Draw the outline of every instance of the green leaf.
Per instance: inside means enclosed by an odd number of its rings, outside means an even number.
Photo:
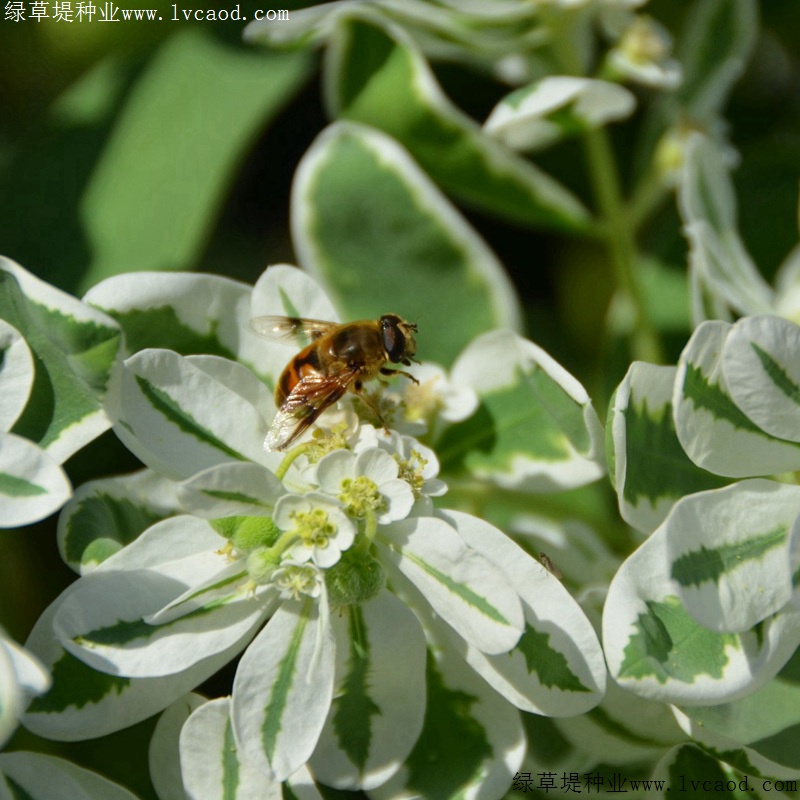
[[[368,602],[343,608],[331,618],[339,655],[340,675],[329,715],[309,766],[319,781],[343,789],[370,789],[380,786],[398,770],[413,748],[422,728],[425,709],[425,637],[417,619],[405,604],[386,590]],[[403,663],[403,669],[398,672],[397,663]]]
[[[736,637],[729,634],[714,634],[698,625],[688,614],[677,597],[666,597],[663,602],[650,601],[646,603],[647,611],[638,616],[636,630],[625,649],[625,657],[619,672],[619,677],[640,679],[650,675],[663,684],[671,679],[691,684],[701,675],[708,675],[717,679],[721,678],[728,661],[724,648],[738,644]]]
[[[550,637],[547,633],[537,631],[526,623],[526,628],[517,646],[520,652],[524,655],[529,673],[536,675],[540,683],[546,687],[557,687],[563,691],[574,692],[591,692],[570,669],[566,658],[561,652],[552,648],[549,643]]]
[[[120,344],[120,331],[108,317],[39,280],[9,260],[0,258],[0,316],[20,332],[25,339],[33,355],[35,375],[29,401],[12,428],[13,432],[41,445],[60,463],[105,430],[110,424],[102,408],[101,399],[105,391]]]
[[[758,9],[755,0],[701,0],[691,6],[685,22],[677,53],[683,69],[683,80],[676,93],[678,102],[694,120],[706,119],[721,111],[732,87],[743,71],[756,39],[758,30]]]
[[[800,467],[800,448],[797,443],[780,438],[763,429],[750,418],[755,409],[760,409],[760,422],[766,421],[775,409],[775,391],[771,391],[757,357],[748,344],[750,335],[761,323],[753,327],[743,319],[744,329],[719,321],[707,321],[696,329],[679,359],[674,398],[674,418],[678,439],[691,460],[699,466],[716,474],[731,477],[744,477],[792,471]],[[728,338],[734,330],[739,330],[735,352],[728,353]],[[787,432],[780,414],[772,414],[779,426],[779,431]],[[746,415],[741,407],[747,404],[748,398],[753,402]],[[738,396],[734,396],[729,383],[729,374]]]
[[[201,253],[241,157],[256,133],[278,112],[306,78],[311,61],[304,53],[260,54],[243,53],[216,42],[212,36],[189,30],[167,39],[134,88],[97,165],[82,200],[82,214],[87,226],[93,260],[83,280],[84,290],[107,276],[137,269],[185,269],[193,265]]]
[[[397,28],[390,30],[376,21],[354,16],[341,18],[331,38],[324,74],[328,104],[334,116],[371,125],[391,135],[406,147],[419,164],[447,191],[468,204],[523,224],[578,231],[587,229],[588,214],[576,198],[555,180],[485,136],[472,121],[451,104],[442,92],[421,53]]]
[[[743,796],[735,791],[738,781],[725,771],[719,761],[696,745],[689,743],[678,746],[670,751],[658,764],[652,774],[655,779],[666,778],[666,785],[658,797],[667,798],[673,796],[677,793],[686,793],[688,797],[701,797],[708,793],[721,800],[732,800]]]
[[[725,485],[725,480],[696,466],[687,456],[677,437],[672,412],[672,398],[676,369],[635,362],[616,391],[610,406],[607,425],[611,440],[620,513],[627,522],[645,533],[650,533],[662,522],[677,499],[691,493]]]
[[[516,150],[535,150],[567,137],[577,135],[631,115],[637,102],[630,91],[615,83],[571,76],[551,76],[515,90],[502,99],[494,108],[484,124],[484,131]]]
[[[774,437],[800,443],[800,432],[797,427],[800,422],[800,370],[797,355],[800,344],[800,328],[791,321],[774,316],[757,316],[739,320],[732,328],[726,340],[722,358],[723,369],[731,397],[744,414],[763,431]]]
[[[519,767],[525,740],[518,712],[496,694],[461,661],[443,650],[439,660],[429,655],[427,671],[427,699],[424,727],[414,748],[400,771],[381,788],[388,797],[423,797],[427,800],[453,800],[479,796],[500,797],[508,789],[512,776]]]
[[[507,331],[497,331],[483,336],[473,342],[453,366],[452,379],[473,387],[479,396],[480,407],[470,418],[449,428],[436,446],[443,471],[466,472],[516,490],[541,491],[570,488],[601,477],[602,429],[583,387],[537,346]]]
[[[59,518],[58,533],[59,548],[64,561],[77,572],[87,572],[134,540],[151,525],[180,511],[168,483],[149,472],[140,472],[132,475],[89,482],[79,488]]]
[[[371,718],[380,712],[380,708],[367,693],[367,679],[371,670],[370,643],[359,606],[351,606],[348,610],[348,617],[350,625],[350,642],[349,667],[344,680],[341,693],[332,704],[334,729],[350,760],[362,771],[365,766],[371,742]],[[357,726],[351,725],[351,721],[356,719],[360,722]]]
[[[800,756],[795,745],[800,727],[800,686],[796,676],[800,655],[796,654],[781,673],[759,690],[733,702],[707,707],[685,707],[681,712],[686,715],[692,737],[700,744],[722,754],[740,747],[750,766],[750,773],[778,774],[785,769],[800,770]]]
[[[298,169],[293,187],[293,236],[300,262],[325,286],[345,319],[373,318],[390,311],[419,324],[419,356],[447,364],[479,333],[497,327],[519,328],[521,322],[518,302],[508,277],[486,245],[395,141],[377,131],[349,123],[336,123],[324,131],[306,154]]]
[[[792,576],[793,566],[790,533],[800,510],[800,487],[767,480],[754,479],[739,482],[723,489],[693,494],[681,500],[664,523],[664,534],[667,540],[670,575],[687,610],[701,625],[718,632],[745,631],[784,610],[791,612],[790,602],[794,592]]]

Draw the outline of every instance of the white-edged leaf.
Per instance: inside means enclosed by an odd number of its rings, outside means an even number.
[[[427,707],[425,725],[415,747],[403,766],[388,782],[370,792],[371,800],[410,800],[414,798],[462,798],[466,800],[479,800],[502,797],[509,788],[513,776],[520,768],[526,747],[526,743],[519,712],[489,687],[455,654],[444,648],[437,656],[429,655],[426,683],[427,689]],[[465,724],[466,714],[470,724]]]
[[[83,298],[84,302],[103,311],[117,321],[125,334],[125,344],[128,355],[151,347],[168,347],[183,355],[202,353],[234,358],[240,350],[244,326],[247,322],[252,288],[245,284],[217,275],[190,273],[149,272],[127,272],[102,281],[90,289]]]
[[[0,628],[0,746],[1,748],[18,726],[20,716],[32,698],[46,692],[51,684],[51,677],[39,660],[32,654],[5,636],[4,632]]]
[[[636,97],[628,90],[618,84],[605,81],[571,76],[549,76],[528,86],[516,90],[502,99],[493,109],[483,126],[483,130],[515,150],[528,151],[544,147],[563,138],[581,133],[627,117],[635,110]]]
[[[242,650],[251,634],[249,633],[226,650],[204,660],[199,661],[183,672],[152,678],[124,678],[97,671],[64,650],[53,633],[53,620],[60,606],[76,589],[79,582],[75,582],[58,597],[38,619],[25,645],[52,672],[53,686],[47,694],[33,700],[22,720],[25,727],[37,735],[60,741],[76,741],[104,736],[131,726],[159,712],[218,671]]]
[[[800,442],[800,328],[792,322],[775,316],[746,317],[735,323],[726,338],[722,361],[722,366],[730,395],[736,404],[749,419],[768,434],[794,442]]]
[[[502,532],[483,520],[462,512],[447,510],[440,514],[469,546],[491,561],[505,576],[510,585],[520,596],[525,617],[525,630],[510,654],[486,655],[465,642],[456,643],[456,648],[470,665],[497,691],[521,710],[552,716],[570,716],[584,713],[600,702],[606,686],[606,666],[597,636],[588,618],[560,581]]]
[[[570,743],[570,750],[564,767],[569,770],[580,754],[587,764],[606,764],[628,766],[633,763],[645,763],[659,757],[665,749],[685,739],[685,735],[676,722],[670,706],[664,703],[643,698],[619,686],[611,679],[602,702],[588,713],[570,717],[558,717],[552,720],[556,735]],[[550,745],[546,742],[538,745],[547,753]],[[540,766],[548,770],[551,765],[546,761]],[[531,741],[531,749],[536,751],[537,743]]]
[[[405,147],[426,173],[449,193],[470,205],[517,222],[571,230],[584,230],[589,216],[580,201],[563,185],[531,163],[486,136],[474,121],[449,100],[424,57],[405,31],[373,14],[355,13],[340,17],[331,37],[325,60],[323,77],[326,101],[332,117],[352,120],[384,131]]]
[[[685,497],[676,504],[664,523],[671,577],[676,584],[684,607],[701,625],[717,632],[743,632],[785,607],[793,597],[793,575],[800,565],[792,561],[792,537],[800,509],[800,487],[766,480],[755,479],[742,481],[719,490],[702,492]]]
[[[272,473],[260,465],[251,463],[226,463],[210,467],[179,484],[178,495],[184,507],[194,515],[211,519],[237,515],[269,516],[278,498],[286,492],[283,485]]]
[[[382,527],[376,540],[383,561],[390,564],[415,585],[435,611],[461,636],[481,651],[488,654],[505,653],[515,646],[524,628],[523,612],[517,592],[509,585],[505,575],[484,556],[468,547],[454,529],[444,521],[430,517],[407,519]]]
[[[585,390],[578,381],[538,346],[509,331],[488,332],[474,340],[458,358],[451,373],[451,381],[472,387],[479,396],[479,408],[470,418],[449,428],[437,445],[437,453],[443,470],[465,471],[474,476],[492,481],[504,488],[527,491],[551,491],[576,487],[595,480],[604,475],[602,426]]]
[[[650,533],[662,522],[676,501],[687,494],[724,485],[724,479],[701,469],[689,459],[677,438],[672,410],[676,368],[634,362],[617,388],[610,404],[607,425],[609,429],[609,458],[613,463],[613,479],[621,515],[632,526],[645,533]]]
[[[381,131],[351,122],[336,122],[325,129],[306,152],[296,172],[292,192],[292,238],[301,264],[320,280],[336,304],[350,318],[376,318],[380,313],[394,312],[418,324],[420,332],[437,332],[429,337],[422,356],[447,365],[474,336],[494,327],[521,328],[521,314],[514,288],[496,256],[403,147]],[[443,313],[450,320],[447,326],[440,325]],[[375,281],[376,265],[380,265],[380,281]],[[420,284],[428,288],[421,295]]]
[[[34,378],[34,364],[30,349],[18,330],[0,318],[0,433],[10,430],[28,402]]]
[[[255,632],[269,610],[260,602],[224,602],[233,593],[229,586],[225,600],[214,596],[204,605],[180,616],[168,615],[166,621],[151,623],[147,620],[172,602],[186,587],[183,583],[153,570],[128,570],[117,572],[95,572],[82,579],[83,585],[64,602],[55,619],[55,632],[67,650],[90,666],[114,675],[129,677],[155,677],[184,671],[197,662],[223,651]]]
[[[240,661],[234,680],[231,711],[235,735],[241,757],[263,773],[281,781],[290,776],[309,759],[315,747],[329,710],[332,697],[335,661],[335,644],[326,616],[311,599],[301,601],[285,601],[248,648]]]
[[[603,647],[612,677],[625,688],[645,698],[687,705],[711,705],[737,699],[763,686],[779,671],[800,643],[800,612],[789,608],[765,620],[755,628],[741,633],[718,633],[702,626],[691,616],[680,600],[678,584],[670,577],[671,564],[668,519],[623,563],[610,585],[603,612]]]
[[[13,431],[43,447],[57,463],[62,463],[74,453],[109,428],[110,423],[101,403],[117,360],[121,337],[121,330],[111,318],[39,279],[11,260],[0,256],[0,316],[24,337],[36,360],[34,386],[24,411],[15,421]]]
[[[337,684],[331,709],[310,763],[315,776],[326,785],[341,789],[372,789],[386,782],[402,765],[416,742],[422,728],[425,709],[425,668],[426,648],[424,634],[414,614],[395,596],[385,590],[368,603],[349,606],[331,618],[336,641],[337,664]]]
[[[255,597],[249,602],[235,602],[245,595],[244,580],[231,580],[230,569],[235,568],[220,551],[228,541],[217,535],[205,521],[189,516],[172,517],[152,526],[127,548],[103,562],[94,572],[81,578],[60,606],[54,620],[54,630],[65,648],[88,665],[105,672],[126,677],[154,677],[184,671],[197,662],[227,649],[253,632],[269,612],[268,602]],[[175,600],[216,581],[224,582],[224,596],[212,593],[208,600],[184,616],[167,615],[167,621],[152,625],[146,620],[170,606]]]
[[[133,541],[149,527],[159,521],[182,512],[177,499],[175,485],[150,470],[143,470],[127,475],[86,482],[78,488],[59,516],[57,534],[59,551],[65,563],[78,573],[83,574],[90,572],[106,559]]]
[[[797,667],[800,655],[796,654],[780,674],[757,691],[733,702],[712,706],[674,709],[677,720],[685,732],[709,751],[718,753],[728,762],[735,765],[744,763],[748,765],[747,772],[783,778],[800,778],[800,756],[795,745],[800,716],[800,687],[797,680]]]
[[[0,433],[0,528],[11,528],[29,524],[46,518],[64,505],[71,493],[71,485],[63,469],[49,453],[28,439],[9,433]]]
[[[157,722],[152,735],[148,751],[149,774],[159,800],[188,800],[182,777],[179,742],[181,730],[192,712],[202,705],[208,702],[202,695],[190,693],[178,699],[162,712]]]
[[[115,430],[125,445],[150,467],[170,478],[183,479],[219,463],[254,461],[261,464],[265,459],[262,443],[269,427],[264,415],[270,413],[272,404],[257,409],[248,399],[263,390],[263,386],[249,370],[232,362],[225,362],[235,374],[235,383],[222,383],[207,372],[208,361],[196,363],[169,350],[143,350],[124,362],[119,382],[109,396],[109,412],[115,422]]]
[[[283,796],[281,785],[239,757],[238,749],[234,739],[230,715],[230,698],[224,697],[206,703],[196,708],[186,722],[180,734],[180,761],[187,800],[280,800]]]
[[[707,321],[697,328],[679,358],[673,401],[676,431],[680,442],[690,459],[699,466],[714,473],[734,478],[756,476],[791,471],[800,468],[800,446],[771,436],[760,428],[741,411],[731,397],[723,367],[723,351],[732,325],[721,321]]]
[[[52,800],[57,796],[59,800],[137,800],[136,796],[126,789],[96,773],[54,756],[30,752],[0,753],[0,781],[13,781],[12,798],[23,797],[27,800]]]
[[[748,314],[769,312],[774,304],[773,291],[761,276],[737,233],[736,201],[727,166],[721,154],[718,142],[698,133],[690,136],[687,142],[679,193],[679,204],[684,223],[684,231],[690,243],[689,266],[699,282],[695,289],[704,288],[738,312]],[[697,308],[699,300],[695,296],[694,303]]]

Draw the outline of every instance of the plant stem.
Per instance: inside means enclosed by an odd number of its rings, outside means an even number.
[[[636,267],[637,256],[634,235],[622,197],[616,164],[607,134],[603,129],[585,132],[584,140],[590,174],[598,208],[602,217],[602,230],[609,248],[617,286],[634,310],[634,326],[631,339],[631,346],[634,358],[660,364],[663,360],[660,340],[649,319]]]
[[[609,248],[617,289],[633,310],[633,330],[631,334],[631,348],[634,358],[655,363],[663,362],[661,342],[648,317],[644,296],[636,267],[637,257],[635,238],[635,227],[624,204],[616,160],[606,130],[588,130],[583,137],[588,167],[600,219],[600,232]],[[551,12],[547,21],[551,30],[553,52],[566,74],[584,76],[586,72],[574,45],[576,37],[572,28],[580,22],[580,16]]]

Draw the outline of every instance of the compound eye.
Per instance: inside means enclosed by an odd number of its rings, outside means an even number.
[[[394,315],[384,315],[380,320],[383,344],[391,362],[396,363],[400,362],[404,357],[406,352],[407,342],[405,335],[399,326],[401,322],[400,318]]]

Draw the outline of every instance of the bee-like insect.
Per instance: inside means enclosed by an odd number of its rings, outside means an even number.
[[[403,375],[416,383],[416,379],[407,372],[386,367],[387,362],[410,366],[416,352],[416,324],[407,322],[396,314],[385,314],[377,320],[364,320],[343,324],[311,319],[275,316],[256,317],[250,321],[250,328],[257,333],[271,338],[290,340],[299,335],[306,335],[312,342],[294,356],[284,369],[276,385],[275,400],[278,411],[264,442],[267,451],[281,451],[293,443],[325,410],[341,399],[348,390],[360,395],[364,383],[380,376]],[[371,407],[383,423],[379,409]]]

